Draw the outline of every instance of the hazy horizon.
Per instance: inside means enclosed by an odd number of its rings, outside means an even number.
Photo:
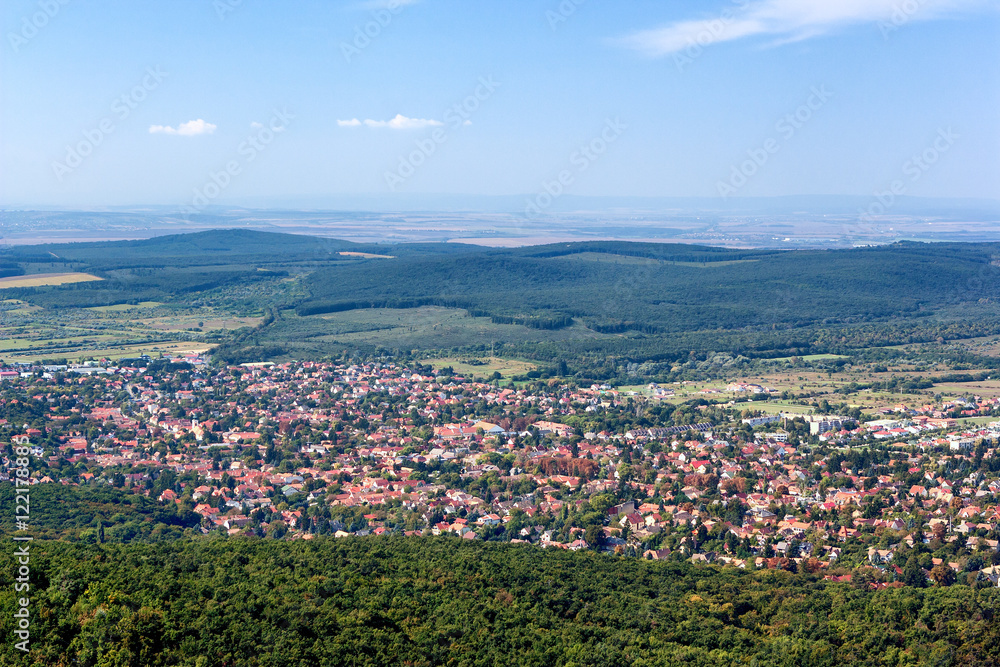
[[[543,211],[526,210],[523,196],[484,196],[402,195],[391,199],[360,197],[316,200],[314,208],[229,206],[213,205],[196,210],[160,205],[82,208],[1,208],[0,244],[15,245],[54,242],[127,240],[214,229],[240,228],[328,237],[366,243],[453,242],[500,246],[518,246],[571,241],[615,240],[703,244],[736,247],[806,248],[880,244],[898,241],[992,241],[1000,238],[1000,201],[896,196],[890,201],[877,197],[796,196],[717,199],[709,198],[643,198],[562,196]]]

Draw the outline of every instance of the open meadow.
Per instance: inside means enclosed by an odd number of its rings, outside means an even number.
[[[499,372],[505,379],[515,375],[523,375],[537,368],[537,364],[511,359],[507,359],[496,357],[491,357],[487,354],[480,358],[468,356],[460,357],[446,357],[423,360],[423,363],[430,365],[436,369],[451,367],[456,374],[475,377],[489,377],[495,372]]]
[[[192,351],[203,352],[213,348],[214,339],[234,329],[256,326],[260,317],[237,317],[209,308],[190,308],[165,305],[159,302],[90,307],[51,309],[31,305],[16,299],[0,300],[0,359],[7,363],[22,363],[61,359],[75,361],[93,358],[114,359],[144,355],[175,354]]]

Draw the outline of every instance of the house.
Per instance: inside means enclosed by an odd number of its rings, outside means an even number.
[[[506,431],[498,425],[484,421],[480,421],[473,425],[473,429],[482,429],[485,435],[492,436],[506,435]]]
[[[894,554],[892,549],[881,550],[873,548],[868,548],[868,561],[874,566],[876,566],[890,563],[893,559]]]
[[[757,384],[743,383],[730,383],[726,388],[726,392],[743,393],[766,393],[767,390],[762,386]]]
[[[639,514],[634,512],[629,514],[628,514],[621,517],[618,522],[623,527],[627,524],[631,530],[636,531],[645,527],[645,519]]]
[[[979,576],[985,578],[1000,587],[1000,565],[992,565],[994,566],[984,567],[979,572]]]
[[[433,428],[434,436],[445,440],[451,440],[467,438],[471,438],[476,435],[476,427],[469,425],[452,424]]]
[[[534,428],[538,428],[542,435],[553,433],[560,437],[570,437],[573,433],[573,428],[570,426],[558,423],[547,421],[538,421],[530,425]]]
[[[608,513],[609,516],[615,516],[621,514],[628,514],[632,513],[636,510],[634,501],[628,501],[609,508]]]

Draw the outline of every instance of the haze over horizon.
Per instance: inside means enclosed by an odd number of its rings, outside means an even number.
[[[162,205],[199,214],[218,206],[323,208],[324,202],[374,202],[373,210],[391,210],[395,202],[460,200],[464,197],[513,198],[519,209],[557,212],[584,198],[701,198],[730,209],[734,199],[796,195],[837,195],[866,198],[894,190],[894,207],[906,196],[1000,200],[1000,122],[984,110],[1000,108],[997,62],[1000,55],[1000,3],[990,0],[867,1],[753,0],[612,5],[593,1],[464,3],[432,0],[308,3],[276,8],[255,0],[124,4],[111,15],[94,2],[46,3],[17,0],[0,9],[5,44],[0,69],[6,93],[0,103],[0,204],[8,208]]]

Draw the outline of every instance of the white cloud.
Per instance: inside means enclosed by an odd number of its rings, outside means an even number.
[[[149,126],[149,133],[160,133],[172,135],[187,136],[192,136],[213,133],[218,126],[200,119],[196,119],[180,124],[176,129],[170,126],[156,125]]]
[[[694,45],[705,46],[752,36],[768,36],[777,38],[777,44],[799,41],[821,35],[845,25],[869,22],[888,22],[896,27],[913,20],[928,20],[982,7],[997,8],[996,0],[753,0],[739,3],[740,8],[725,8],[709,18],[678,21],[659,28],[639,31],[618,40],[619,44],[651,56],[661,56],[681,51]]]
[[[250,123],[250,127],[254,129],[259,129],[265,127],[260,123],[255,121]]]
[[[395,117],[387,121],[382,121],[370,119],[366,119],[362,122],[355,118],[348,120],[337,120],[338,125],[342,127],[359,127],[362,123],[366,126],[374,128],[386,128],[403,130],[414,129],[419,129],[427,127],[442,126],[443,122],[431,119],[409,118],[398,113]]]

